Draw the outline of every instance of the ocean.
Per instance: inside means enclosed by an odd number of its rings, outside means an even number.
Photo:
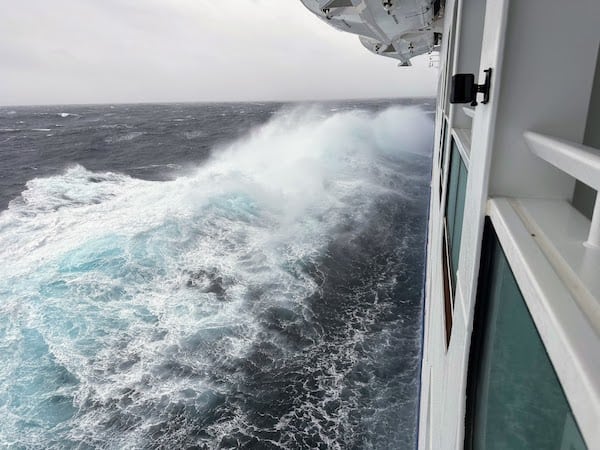
[[[416,445],[426,234],[431,161],[434,102],[429,99],[311,103],[258,103],[0,107],[0,448],[411,449]]]

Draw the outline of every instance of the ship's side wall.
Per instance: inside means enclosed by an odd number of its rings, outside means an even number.
[[[477,122],[472,125],[462,110],[462,105],[450,105],[447,100],[451,74],[471,68],[472,72],[479,73],[479,67],[500,67],[507,2],[502,0],[489,0],[485,8],[477,13],[468,0],[447,2],[447,17],[453,17],[456,11],[456,22],[448,24],[448,60],[441,73],[441,92],[439,116],[440,127],[447,126],[446,140],[438,141],[434,161],[445,160],[445,164],[434,168],[432,195],[431,232],[436,235],[431,238],[428,267],[430,289],[427,296],[428,336],[423,364],[424,390],[432,395],[421,403],[421,420],[429,424],[429,430],[420,430],[420,448],[442,449],[460,447],[464,437],[463,423],[469,346],[480,248],[487,195],[489,158],[498,103],[493,101],[481,107]],[[448,152],[454,140],[469,174],[465,198],[463,231],[459,268],[450,293],[453,297],[452,318],[450,341],[447,348],[444,303],[448,293],[444,291],[444,272],[448,270],[442,262],[444,249],[444,210],[446,205],[449,158],[442,158],[439,154]],[[492,91],[498,95],[500,86],[494,86]],[[485,20],[488,25],[485,30],[482,24]],[[476,146],[477,152],[471,151]]]
[[[440,191],[442,183],[440,179],[442,172],[439,167],[440,161],[440,147],[447,139],[442,130],[446,119],[446,94],[448,83],[445,69],[451,56],[452,40],[452,35],[454,31],[455,2],[451,0],[446,2],[445,16],[450,19],[445,21],[441,49],[441,68],[438,89],[435,142],[432,172],[432,179],[430,201],[430,216],[428,232],[428,262],[426,268],[426,283],[425,294],[426,304],[424,314],[424,349],[421,374],[421,391],[418,438],[419,448],[434,448],[436,437],[431,431],[441,420],[443,392],[443,384],[436,381],[441,379],[440,374],[444,372],[444,368],[440,364],[444,362],[445,345],[443,304],[429,301],[433,298],[439,298],[444,295],[440,288],[443,285],[441,267],[437,262],[441,259],[441,223],[439,219],[439,212],[441,208],[441,198]]]
[[[440,78],[429,229],[424,348],[419,438],[419,449],[454,449],[463,447],[465,427],[467,376],[477,290],[484,219],[489,212],[489,199],[497,197],[571,200],[576,180],[533,154],[522,135],[526,130],[533,130],[575,142],[582,142],[587,123],[600,37],[597,31],[600,3],[596,0],[565,2],[558,0],[532,0],[526,1],[486,0],[484,28],[470,0],[449,0],[446,4],[446,21]],[[515,230],[528,229],[519,219],[508,224],[500,239],[503,247],[510,248],[509,261],[514,264],[528,304],[562,382],[571,398],[585,398],[585,392],[596,393],[597,389],[591,385],[578,391],[571,387],[578,370],[583,378],[594,380],[595,366],[567,372],[559,348],[574,354],[572,363],[577,365],[577,358],[598,348],[591,337],[578,343],[569,336],[569,327],[577,322],[579,330],[591,330],[572,296],[564,297],[566,313],[556,325],[547,325],[545,315],[555,307],[557,300],[551,291],[524,288],[537,283],[560,286],[567,292],[574,288],[564,284],[564,276],[553,272],[551,259],[534,265],[535,258],[548,258],[535,242],[509,243]],[[450,292],[452,304],[448,321],[448,290],[443,287],[452,277],[444,260],[444,235],[450,165],[448,155],[453,144],[458,149],[469,174],[465,198],[459,262]],[[469,71],[483,83],[483,69],[493,69],[490,103],[472,108],[467,105],[450,105],[448,101],[451,75]],[[595,417],[597,406],[592,395],[589,408],[577,405],[575,411],[589,441],[595,430],[587,425]],[[503,222],[514,202],[502,202],[492,221]],[[451,325],[449,345],[446,338],[449,321]],[[530,274],[522,267],[534,267]]]

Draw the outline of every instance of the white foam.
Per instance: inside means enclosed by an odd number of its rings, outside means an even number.
[[[204,136],[206,133],[204,131],[200,130],[194,130],[192,131],[188,131],[183,133],[183,134],[186,138],[187,139],[191,140]]]
[[[22,404],[17,408],[4,400],[0,440],[23,446],[46,443],[53,432],[64,433],[58,438],[101,442],[115,446],[142,444],[150,422],[163,413],[165,400],[181,398],[190,387],[185,378],[170,377],[163,366],[177,356],[177,364],[189,366],[196,374],[210,373],[213,357],[242,358],[262,331],[255,312],[275,305],[302,312],[304,299],[319,288],[314,280],[293,267],[319,259],[340,225],[350,223],[357,229],[369,218],[369,209],[377,195],[387,192],[396,161],[431,138],[415,136],[415,129],[430,129],[430,120],[417,110],[393,108],[375,116],[364,112],[326,113],[318,109],[298,109],[279,112],[270,122],[225,148],[214,150],[212,158],[189,175],[165,182],[142,181],[118,173],[95,173],[75,165],[60,175],[28,181],[25,192],[0,214],[0,325],[4,351],[0,353],[0,393]],[[117,433],[101,427],[116,411],[126,415],[142,411],[149,422]],[[220,277],[224,292],[222,299],[215,293],[188,286],[189,277],[213,273]],[[42,400],[59,393],[73,400],[73,413],[65,406],[48,406]],[[65,432],[44,424],[45,415],[65,416]],[[51,384],[63,369],[78,382],[57,388]],[[216,389],[208,376],[194,381],[193,389],[199,393]],[[36,416],[43,422],[36,430],[23,434],[20,423]],[[339,373],[333,373],[331,396],[339,396]],[[40,364],[29,366],[27,352],[38,352]],[[33,394],[19,392],[26,379],[46,380],[26,386]],[[263,286],[259,304],[252,293]],[[122,404],[124,392],[133,392],[131,399]],[[232,429],[235,421],[218,425],[223,429]]]
[[[105,138],[105,142],[109,144],[117,143],[122,142],[126,142],[131,141],[137,138],[146,134],[145,132],[137,131],[133,131],[135,132],[130,132],[122,135],[112,136]]]

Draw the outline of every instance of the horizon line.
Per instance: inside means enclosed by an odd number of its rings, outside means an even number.
[[[423,96],[405,96],[383,97],[364,97],[342,98],[309,99],[297,100],[199,100],[179,101],[175,100],[171,101],[138,101],[98,102],[53,103],[48,103],[30,104],[26,103],[20,104],[0,104],[0,108],[40,107],[57,106],[95,106],[128,105],[157,105],[180,104],[205,104],[250,103],[312,103],[342,101],[363,101],[419,99],[435,99],[438,95],[427,95]]]

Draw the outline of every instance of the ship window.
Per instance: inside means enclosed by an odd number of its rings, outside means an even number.
[[[439,155],[440,180],[439,189],[440,200],[442,200],[444,174],[445,168],[445,163],[447,156],[446,142],[447,128],[447,123],[445,119],[442,119],[442,124],[443,122],[442,128],[440,146],[439,145],[440,150]]]
[[[450,342],[453,318],[453,304],[454,300],[451,286],[451,272],[449,260],[449,255],[447,225],[446,221],[444,218],[443,227],[443,237],[442,260],[443,279],[444,299],[445,328],[446,346],[448,347]]]
[[[449,37],[447,43],[446,56],[447,58],[444,73],[446,78],[443,85],[444,90],[443,94],[444,100],[444,111],[449,111],[450,107],[449,98],[451,78],[448,74],[453,73],[456,39],[456,22],[458,8],[455,5],[453,9],[453,19],[450,26],[449,33]]]
[[[447,122],[444,118],[443,120],[443,124],[441,138],[441,142],[440,144],[441,148],[440,157],[441,155],[440,164],[440,168],[442,172],[445,170],[445,163],[447,155],[446,143],[447,129]]]
[[[459,16],[460,18],[459,31],[457,39],[456,62],[453,73],[474,73],[477,80],[480,72],[480,59],[483,37],[486,7],[486,0],[462,0],[457,3],[456,9],[460,8]],[[465,113],[462,105],[456,105],[453,109],[454,113],[452,126],[456,128],[466,129],[468,130],[472,128],[472,118]]]
[[[452,139],[450,159],[450,167],[448,177],[448,185],[446,205],[446,214],[448,238],[448,242],[450,250],[450,262],[453,286],[456,278],[456,272],[458,268],[459,255],[462,233],[463,217],[468,173],[454,139]]]
[[[448,183],[446,191],[446,212],[443,225],[443,235],[442,264],[444,289],[446,342],[448,347],[451,335],[453,310],[456,285],[456,280],[462,231],[463,218],[468,172],[456,144],[452,138],[449,154],[449,171],[447,177]],[[446,157],[444,154],[444,162]]]
[[[486,229],[473,336],[469,366],[465,449],[561,449],[578,450],[586,448],[562,388],[509,265],[489,222]]]

